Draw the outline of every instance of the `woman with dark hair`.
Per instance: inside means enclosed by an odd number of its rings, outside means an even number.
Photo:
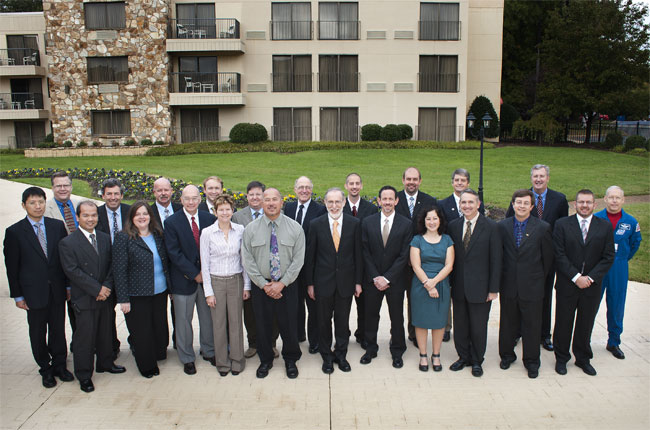
[[[450,300],[450,287],[448,276],[452,271],[454,259],[454,251],[453,242],[449,236],[444,234],[447,225],[442,209],[436,206],[429,206],[420,211],[417,221],[417,235],[412,239],[410,251],[410,259],[414,274],[411,287],[412,321],[415,328],[418,347],[420,351],[419,370],[428,371],[427,344],[428,330],[431,330],[433,355],[431,356],[433,371],[441,371],[440,351],[447,319]]]
[[[163,239],[163,232],[154,215],[150,206],[145,201],[139,201],[131,206],[124,229],[115,236],[113,247],[113,272],[118,302],[125,317],[137,366],[143,376],[149,378],[160,373],[156,362],[165,359],[169,336],[167,317],[167,299],[169,283],[167,254]]]

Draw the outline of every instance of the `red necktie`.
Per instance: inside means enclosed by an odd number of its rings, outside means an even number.
[[[199,248],[200,240],[200,234],[198,226],[195,221],[195,217],[193,215],[191,218],[191,225],[194,238],[195,242],[196,242],[197,248]]]
[[[353,206],[352,209],[352,214],[355,218],[357,215],[357,211],[356,206]]]

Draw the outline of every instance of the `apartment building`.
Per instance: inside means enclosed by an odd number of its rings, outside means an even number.
[[[367,123],[412,125],[417,140],[463,140],[468,105],[478,95],[486,95],[498,110],[500,93],[503,0],[411,1],[407,0],[309,1],[244,0],[240,1],[148,0],[94,1],[45,0],[43,4],[46,29],[53,131],[57,141],[149,139],[178,142],[226,140],[232,126],[242,121],[264,124],[273,140],[358,140],[360,127]]]

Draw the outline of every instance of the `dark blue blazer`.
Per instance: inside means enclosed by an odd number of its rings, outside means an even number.
[[[549,187],[547,194],[542,217],[542,220],[550,224],[551,228],[554,229],[556,221],[561,218],[568,216],[568,204],[565,194],[552,190]],[[506,213],[506,217],[510,217],[514,216],[514,211],[511,203]],[[536,208],[533,208],[531,215],[538,218],[538,214]],[[536,201],[534,205],[536,207]]]
[[[170,262],[170,270],[171,290],[172,294],[187,295],[191,295],[196,291],[197,285],[194,279],[201,271],[200,257],[200,253],[193,236],[192,230],[184,211],[182,209],[176,212],[165,221],[164,240]],[[200,231],[214,223],[217,219],[208,212],[199,210],[198,212],[199,226]]]
[[[112,219],[109,221],[108,216],[106,204],[98,207],[98,223],[96,229],[105,233],[110,236],[110,229],[109,222],[113,223]],[[121,203],[121,213],[122,229],[124,229],[126,222],[128,218],[128,213],[130,209],[130,205]]]

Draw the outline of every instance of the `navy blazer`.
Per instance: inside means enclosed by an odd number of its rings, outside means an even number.
[[[448,223],[455,219],[463,216],[462,212],[459,213],[454,196],[453,194],[446,198],[438,201],[438,205],[442,210],[444,214],[445,218]],[[479,208],[479,213],[485,215],[485,208],[483,202],[481,202]]]
[[[416,226],[418,215],[425,206],[432,206],[437,204],[437,199],[421,191],[418,192],[413,211],[413,216],[411,217],[408,207],[408,197],[403,189],[397,193],[398,202],[395,208],[396,213],[405,217],[412,222],[412,233],[415,234],[417,227]]]
[[[111,232],[109,224],[107,209],[106,204],[98,207],[98,223],[96,229],[103,232],[108,234],[110,236]],[[130,205],[122,203],[120,204],[121,210],[121,215],[122,229],[124,229],[128,218],[128,213],[130,209]],[[110,223],[112,224],[113,220],[111,218]]]
[[[371,215],[376,214],[379,210],[379,208],[373,204],[362,198],[361,197],[358,206],[357,214],[356,218],[362,220],[367,217]],[[342,211],[346,214],[352,214],[351,208],[347,197],[345,200],[345,204]]]
[[[542,216],[542,220],[550,224],[551,228],[554,229],[555,224],[558,219],[568,216],[568,203],[565,194],[553,190],[549,188],[547,191],[546,199]],[[506,213],[506,217],[514,216],[514,210],[511,203]],[[536,201],[534,207],[531,213],[532,216],[539,218],[536,207]],[[531,192],[532,188],[530,188]]]
[[[164,225],[155,202],[151,204],[151,208],[154,214],[154,217],[162,228],[164,229]],[[178,211],[182,211],[182,205],[178,203],[174,203],[172,202],[171,204],[173,211],[174,214],[178,212]]]
[[[30,309],[41,309],[48,306],[51,294],[57,304],[66,300],[66,279],[60,263],[58,246],[60,241],[68,235],[63,222],[43,216],[47,243],[47,258],[43,251],[39,241],[29,220],[25,218],[6,229],[4,241],[4,252],[6,269],[11,298],[24,297],[27,305]]]
[[[184,211],[182,209],[169,217],[165,223],[164,236],[164,240],[170,264],[170,272],[171,290],[172,294],[187,295],[193,294],[197,288],[197,284],[194,279],[201,271],[200,253],[193,236],[192,230]],[[217,219],[207,211],[197,210],[200,231],[214,223]]]

